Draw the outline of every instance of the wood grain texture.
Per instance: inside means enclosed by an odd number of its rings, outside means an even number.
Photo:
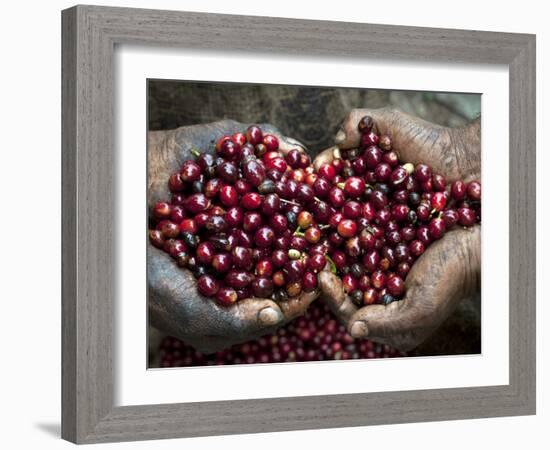
[[[76,217],[75,213],[77,208],[76,196],[76,129],[77,125],[76,116],[76,63],[77,59],[76,44],[76,10],[72,9],[63,14],[62,21],[62,33],[63,37],[62,48],[62,149],[62,203],[63,211],[71,211],[71,214],[63,214],[62,219],[62,339],[63,346],[62,359],[62,436],[72,441],[76,441],[76,363],[77,359],[76,318],[76,302],[77,296],[76,281],[77,256],[76,249]]]
[[[64,148],[63,189],[64,222],[70,225],[63,237],[63,269],[67,276],[67,287],[62,296],[64,314],[63,349],[63,400],[75,406],[63,415],[62,436],[77,442],[91,434],[98,422],[110,412],[113,404],[112,340],[112,317],[114,294],[112,241],[113,231],[112,216],[114,191],[112,169],[114,158],[112,139],[112,42],[107,35],[97,28],[85,8],[73,8],[65,13],[63,44],[64,80],[72,96],[64,98],[68,108],[63,117]]]
[[[260,432],[530,414],[535,413],[535,37],[531,35],[474,31],[269,18],[86,6],[78,6],[63,12],[63,139],[63,200],[63,334],[62,436],[70,441],[84,443]],[[112,350],[116,263],[112,250],[113,238],[112,208],[116,202],[112,167],[116,160],[113,135],[113,46],[123,43],[183,47],[202,51],[206,49],[302,56],[321,55],[336,58],[382,58],[421,61],[506,64],[510,72],[510,384],[503,386],[380,393],[122,407],[113,407],[113,387]]]
[[[523,403],[523,407],[535,412],[536,404],[536,293],[536,114],[536,52],[534,36],[521,50],[509,66],[510,78],[509,82],[510,96],[510,160],[509,164],[510,176],[509,196],[510,220],[509,228],[510,276],[509,285],[510,301],[510,385],[517,389],[517,396]]]

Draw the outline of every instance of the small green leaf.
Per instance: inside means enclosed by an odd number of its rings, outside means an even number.
[[[325,255],[325,259],[326,259],[330,266],[330,269],[333,274],[337,274],[337,269],[335,264],[331,257],[329,255]]]

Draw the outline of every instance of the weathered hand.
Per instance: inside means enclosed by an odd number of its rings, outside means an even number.
[[[238,301],[235,305],[228,307],[219,306],[214,300],[203,297],[197,291],[195,278],[190,271],[178,267],[168,255],[148,244],[148,302],[150,323],[159,329],[186,342],[202,352],[209,353],[271,333],[284,324],[303,313],[309,305],[319,295],[317,290],[279,304],[270,299],[251,298]],[[193,158],[190,150],[194,148],[210,153],[214,152],[214,144],[221,136],[245,130],[247,125],[232,121],[226,120],[210,124],[182,127],[175,130],[150,132],[148,138],[148,202],[149,210],[157,201],[169,199],[170,195],[167,184],[170,174],[176,172],[184,161]],[[284,136],[271,126],[261,125],[262,129],[276,135],[279,139],[281,151],[286,152],[294,148],[304,149],[300,143]]]
[[[335,144],[340,148],[344,149],[355,148],[359,146],[360,136],[357,126],[360,119],[366,115],[370,115],[374,121],[374,128],[377,133],[391,136],[394,150],[399,154],[400,160],[417,164],[423,162],[431,165],[434,172],[444,175],[449,183],[461,178],[465,182],[480,178],[481,169],[480,146],[480,123],[479,119],[462,128],[449,128],[437,125],[409,115],[395,108],[381,108],[379,109],[354,109],[348,114],[335,138]],[[328,149],[318,155],[314,163],[317,169],[321,164],[332,160],[332,149]]]
[[[318,278],[323,299],[346,325],[352,336],[389,344],[398,349],[408,351],[422,343],[453,311],[460,300],[479,289],[481,264],[481,230],[479,225],[466,229],[458,228],[450,231],[440,240],[432,244],[413,266],[406,279],[406,294],[403,300],[384,305],[369,305],[358,309],[344,292],[340,278],[328,271],[323,271]],[[360,136],[356,126],[364,115],[370,115],[374,120],[378,133],[392,136],[394,150],[398,152],[400,160],[416,164],[422,162],[430,164],[435,172],[442,174],[450,181],[461,179],[468,181],[480,178],[480,123],[476,121],[463,128],[451,129],[435,125],[410,116],[395,109],[384,109],[375,110],[354,110],[348,115],[336,137],[336,143],[341,149],[358,147]],[[333,149],[328,149],[319,155],[315,161],[316,167],[333,159]]]

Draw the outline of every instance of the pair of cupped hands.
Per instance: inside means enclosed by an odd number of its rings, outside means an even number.
[[[456,228],[431,245],[413,266],[406,279],[406,293],[404,299],[386,305],[376,304],[358,308],[345,293],[340,278],[328,270],[320,272],[318,289],[278,303],[270,299],[252,298],[241,300],[228,308],[198,294],[195,277],[190,271],[178,267],[168,255],[149,244],[148,255],[149,320],[151,324],[163,332],[181,339],[199,351],[210,353],[269,334],[304,313],[312,302],[318,298],[326,303],[354,338],[367,338],[406,351],[413,349],[429,337],[453,311],[460,300],[479,289],[481,264],[480,225],[468,229]],[[480,178],[480,125],[478,120],[462,128],[446,128],[422,120],[392,108],[377,109],[354,109],[347,115],[335,138],[335,145],[342,149],[358,148],[360,137],[357,124],[364,115],[373,117],[376,133],[390,135],[401,162],[430,164],[434,172],[444,175],[449,183],[458,179],[469,181]],[[248,124],[225,120],[216,123],[183,127],[169,131],[149,132],[148,206],[170,197],[167,182],[170,174],[176,172],[184,161],[193,158],[191,149],[213,152],[215,142],[221,137],[247,128]],[[283,153],[296,148],[307,151],[302,144],[281,134],[270,125],[261,125],[262,129],[277,136]],[[334,148],[329,148],[317,156],[313,163],[316,168],[332,160]]]

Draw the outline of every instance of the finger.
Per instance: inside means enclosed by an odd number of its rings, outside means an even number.
[[[233,345],[246,342],[274,332],[285,323],[285,317],[278,305],[270,299],[256,298],[242,299],[230,307],[220,307],[218,319],[224,323],[223,327],[204,329],[202,333],[189,336],[186,341],[204,353],[210,353],[228,348]]]
[[[149,244],[147,251],[147,275],[149,320],[151,324],[171,335],[184,339],[189,335],[200,335],[203,328],[210,326],[215,327],[217,323],[216,318],[219,314],[217,305],[212,301],[201,296],[197,291],[196,280],[190,271],[177,266],[169,255]]]
[[[218,305],[214,299],[204,297],[198,292],[195,278],[189,270],[179,268],[167,254],[149,245],[148,255],[149,315],[151,322],[158,328],[174,336],[189,340],[190,335],[198,343],[202,338],[217,342],[225,339],[227,345],[255,338],[273,331],[280,326],[305,312],[306,308],[320,295],[318,290],[303,294],[299,297],[283,302],[279,305],[270,299],[260,298],[250,298],[241,300],[229,307]]]
[[[279,150],[285,155],[292,150],[296,149],[302,152],[307,152],[307,147],[303,144],[297,140],[286,136],[281,136],[276,134],[279,139]]]
[[[285,319],[285,322],[288,322],[304,314],[309,306],[313,301],[319,297],[320,292],[317,288],[316,290],[309,292],[304,292],[299,296],[294,298],[290,298],[279,303],[279,306]]]
[[[247,298],[239,301],[233,306],[237,319],[233,324],[236,334],[241,334],[247,336],[255,336],[258,332],[262,332],[277,327],[283,323],[285,319],[284,315],[278,305],[272,299],[256,298]]]
[[[349,296],[345,294],[342,282],[339,277],[328,270],[324,270],[319,273],[319,286],[322,293],[322,299],[328,306],[333,313],[342,323],[347,324],[358,308],[354,305]]]
[[[198,293],[196,279],[190,270],[179,268],[167,254],[149,245],[148,252],[148,282],[153,291],[152,302],[159,305],[163,312],[172,313],[171,318],[194,328],[208,324],[214,334],[218,334],[227,328],[238,329],[256,328],[275,325],[285,319],[276,303],[271,300],[255,298],[242,300],[229,307],[218,305],[213,298],[207,298]]]
[[[339,151],[338,147],[331,147],[323,151],[318,154],[313,163],[316,171],[324,164],[330,164],[335,159],[335,155],[339,156]]]
[[[335,137],[335,142],[339,148],[346,149],[359,147],[361,138],[361,134],[358,129],[358,125],[361,119],[366,116],[370,116],[373,120],[373,131],[380,135],[388,135],[393,138],[400,133],[400,129],[396,124],[400,118],[405,119],[409,121],[414,119],[410,116],[406,115],[397,109],[388,107],[375,109],[354,109],[347,114]],[[433,127],[433,124],[424,123]]]
[[[202,153],[215,153],[215,144],[222,136],[232,134],[245,128],[244,124],[230,120],[224,120],[206,124],[184,126],[173,130],[148,132],[147,162],[148,190],[147,188],[148,205],[150,209],[157,201],[166,201],[169,197],[168,180],[170,175],[178,171],[184,161],[196,159],[192,151],[198,151]]]
[[[367,109],[352,109],[345,118],[335,136],[335,143],[341,148],[345,149],[358,147],[360,143],[361,135],[358,129],[358,124],[361,118],[367,115],[371,115]]]
[[[403,300],[393,302],[386,306],[378,304],[365,306],[357,311],[350,317],[348,325],[348,330],[351,336],[355,338],[369,338],[375,340],[380,340],[387,339],[397,334],[404,334],[411,331],[410,328],[413,324],[411,317],[414,311],[414,307],[410,307],[410,301],[408,304]]]
[[[459,229],[448,232],[444,238],[432,244],[425,254],[420,257],[411,270],[406,281],[406,295],[404,299],[387,305],[374,305],[363,307],[350,318],[348,329],[352,336],[358,338],[368,338],[384,341],[398,336],[402,343],[401,348],[417,344],[437,328],[449,315],[461,299],[479,287],[480,259],[480,226],[467,229]]]
[[[361,136],[357,126],[360,120],[365,116],[370,116],[374,123],[373,130],[380,135],[387,135],[391,137],[393,149],[398,153],[400,161],[409,162],[415,165],[424,162],[429,162],[435,172],[446,176],[449,182],[463,177],[463,170],[458,162],[455,148],[460,142],[461,132],[452,133],[449,128],[443,127],[403,112],[395,108],[388,108],[376,109],[354,109],[346,117],[335,137],[336,144],[343,149],[359,147]],[[471,157],[479,159],[478,154]]]
[[[232,345],[249,341],[274,332],[280,327],[294,318],[304,314],[307,308],[318,296],[318,291],[313,291],[277,304],[272,299],[258,298],[250,298],[241,300],[230,307],[222,307],[221,314],[231,318],[230,327],[223,327],[225,335],[213,335],[214,330],[208,330],[207,335],[191,337],[195,347],[207,352],[215,351],[226,348]]]
[[[313,291],[308,293],[304,293],[300,296],[296,298],[292,298],[278,304],[271,299],[261,298],[250,298],[241,300],[227,309],[222,307],[222,314],[225,314],[231,318],[230,327],[224,330],[227,336],[225,342],[227,346],[255,339],[261,336],[272,333],[281,326],[299,316],[304,314],[308,307],[319,295],[319,291]],[[216,337],[217,345],[219,348],[220,336],[208,336],[209,338]]]
[[[320,291],[316,290],[309,292],[304,292],[299,296],[282,301],[277,304],[272,299],[254,298],[250,298],[239,301],[236,305],[238,309],[241,322],[241,327],[248,329],[248,334],[260,332],[268,333],[264,330],[279,326],[284,323],[288,322],[299,316],[303,315],[309,306],[319,295]]]
[[[197,150],[202,153],[206,153],[215,154],[215,145],[223,136],[230,136],[238,132],[246,132],[246,125],[236,121],[228,119],[224,119],[219,121],[203,124],[185,126],[177,129],[175,138],[177,147],[176,157],[180,166],[186,160],[196,158],[191,150]]]

